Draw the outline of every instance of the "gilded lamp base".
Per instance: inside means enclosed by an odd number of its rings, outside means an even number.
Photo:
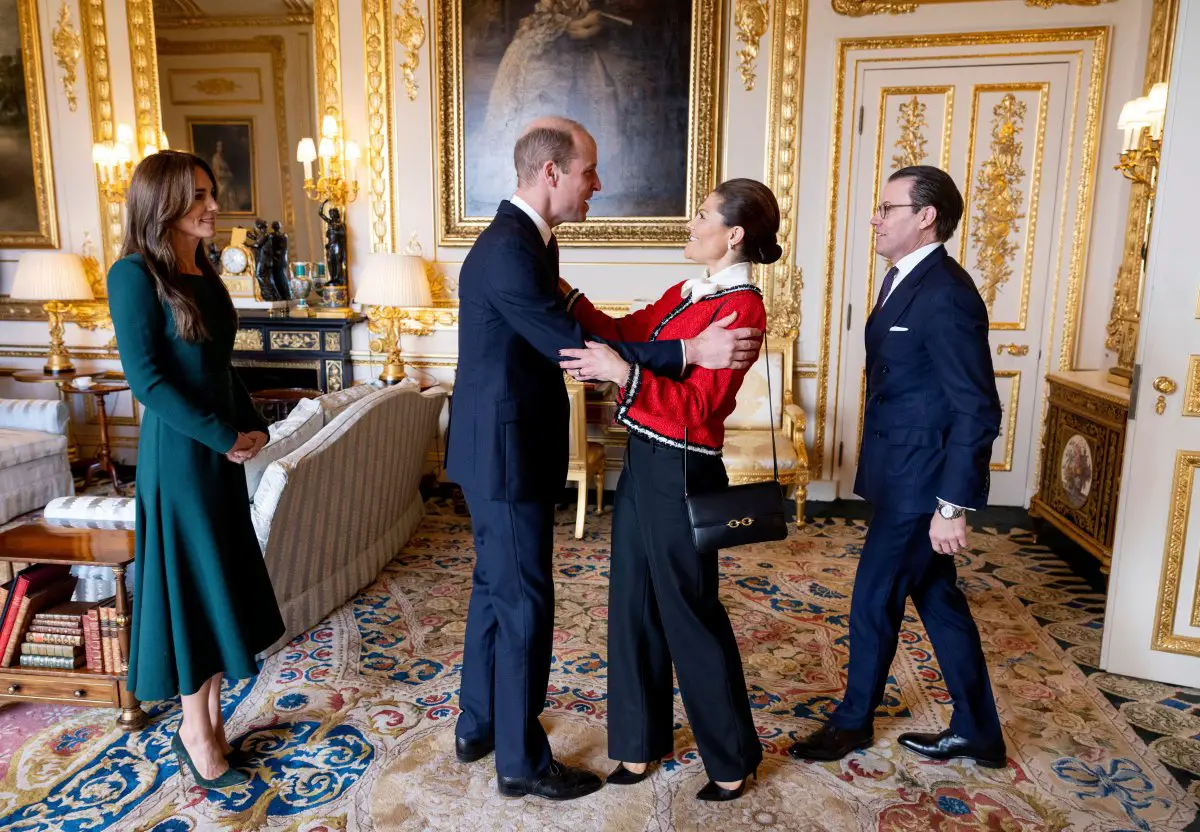
[[[47,361],[43,368],[44,373],[52,375],[69,375],[75,373],[75,368],[70,360],[69,355],[65,353],[52,353],[48,355]]]
[[[379,376],[380,381],[387,385],[394,385],[399,383],[407,377],[404,369],[404,365],[402,361],[388,361],[384,366],[383,370]]]

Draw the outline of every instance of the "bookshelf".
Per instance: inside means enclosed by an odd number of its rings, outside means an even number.
[[[129,602],[125,590],[125,571],[134,558],[134,531],[122,529],[96,529],[54,524],[42,520],[18,526],[0,533],[0,560],[14,563],[103,566],[113,569],[116,586],[115,602],[117,635],[121,655],[127,659],[129,647]],[[71,670],[12,666],[0,668],[0,702],[18,700],[48,702],[118,709],[117,725],[127,731],[139,730],[146,725],[147,717],[139,702],[126,688],[124,674],[101,672],[80,667]]]

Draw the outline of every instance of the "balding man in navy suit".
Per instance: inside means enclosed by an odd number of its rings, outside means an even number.
[[[914,165],[891,175],[872,220],[877,253],[894,264],[887,272],[865,330],[867,389],[855,493],[872,503],[874,511],[855,578],[850,615],[850,654],[845,696],[823,727],[788,750],[797,759],[833,760],[873,743],[873,716],[880,703],[897,645],[906,599],[911,597],[928,633],[955,709],[948,729],[936,734],[901,734],[900,745],[935,760],[967,758],[992,768],[1006,765],[1005,746],[976,625],[957,582],[953,556],[966,547],[967,512],[987,505],[991,448],[1000,428],[1001,412],[990,355],[988,312],[970,275],[946,252],[944,244],[953,234],[963,213],[963,199],[952,179],[938,168]]]

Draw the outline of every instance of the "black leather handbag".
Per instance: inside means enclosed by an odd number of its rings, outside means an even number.
[[[684,495],[694,543],[698,552],[711,552],[740,545],[785,539],[788,534],[783,490],[778,478],[778,465],[773,422],[771,433],[774,477],[771,481],[731,486],[717,491],[689,495],[687,485],[688,440],[686,427],[684,433]],[[768,400],[771,402],[770,372],[769,363],[767,368]],[[766,352],[765,335],[763,348]]]

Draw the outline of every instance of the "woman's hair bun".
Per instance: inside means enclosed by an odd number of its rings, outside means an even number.
[[[770,264],[779,260],[782,255],[782,249],[777,242],[772,241],[761,244],[758,248],[756,260],[760,263],[765,264]]]

